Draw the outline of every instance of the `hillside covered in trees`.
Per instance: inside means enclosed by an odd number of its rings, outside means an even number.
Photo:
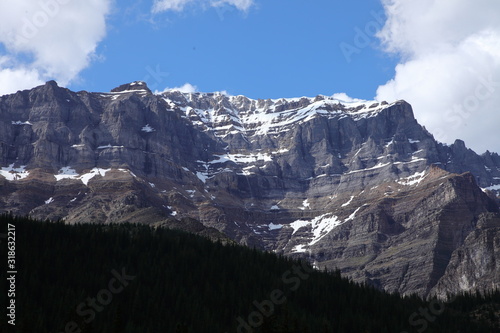
[[[35,221],[3,214],[0,218],[1,232],[5,232],[8,223],[16,226],[16,326],[9,325],[4,318],[0,325],[0,332],[53,333],[59,332],[142,333],[175,332],[184,333],[221,332],[301,332],[441,332],[498,332],[500,292],[484,295],[462,295],[447,304],[390,294],[343,279],[338,272],[319,272],[302,262],[232,244],[215,243],[205,238],[178,231],[131,224],[113,225],[84,224],[71,226],[61,223]],[[6,238],[1,238],[2,262],[7,260]],[[7,269],[2,269],[0,276],[4,282],[8,278]],[[6,292],[1,292],[2,306],[6,308]]]

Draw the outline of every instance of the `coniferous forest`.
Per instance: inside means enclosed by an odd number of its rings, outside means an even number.
[[[106,225],[90,224],[69,226],[59,222],[42,222],[3,214],[0,218],[1,232],[5,234],[8,222],[16,227],[16,266],[17,270],[15,294],[16,310],[15,326],[8,324],[4,312],[0,332],[52,333],[67,332],[131,333],[274,332],[320,333],[335,332],[499,332],[498,322],[500,292],[483,295],[462,295],[447,303],[439,303],[435,300],[425,301],[415,296],[402,298],[398,295],[385,293],[370,287],[353,283],[341,277],[338,272],[319,272],[302,262],[229,243],[225,244],[175,230],[153,229],[144,225]],[[7,260],[6,238],[1,238],[2,262]],[[7,269],[3,268],[0,274],[7,288]],[[6,309],[7,294],[4,287],[2,308]]]

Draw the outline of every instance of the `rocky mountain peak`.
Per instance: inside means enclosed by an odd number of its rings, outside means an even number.
[[[45,84],[46,87],[59,88],[59,87],[56,81],[52,80],[48,81]]]
[[[19,91],[17,94],[21,96],[28,97],[32,102],[37,103],[37,101],[42,103],[47,100],[60,98],[62,96],[68,91],[66,88],[59,87],[56,81],[52,80],[45,83],[45,84],[35,88],[29,91]]]
[[[149,93],[152,93],[145,82],[141,81],[135,81],[130,83],[121,85],[111,90],[112,93],[126,92],[137,91],[145,91]]]

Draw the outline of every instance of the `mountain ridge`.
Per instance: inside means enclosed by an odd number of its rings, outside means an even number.
[[[0,175],[0,209],[38,218],[64,219],[69,223],[93,221],[103,223],[126,221],[161,224],[170,218],[193,218],[241,243],[286,255],[305,257],[318,267],[336,268],[357,281],[370,283],[386,290],[427,295],[434,293],[442,296],[451,286],[438,281],[450,280],[447,268],[457,253],[470,251],[473,244],[465,240],[473,233],[491,233],[498,213],[498,202],[494,192],[500,185],[500,157],[495,153],[476,154],[460,140],[449,146],[437,142],[415,119],[410,105],[403,101],[384,103],[360,101],[346,102],[330,97],[254,100],[241,96],[228,96],[221,93],[185,93],[171,91],[155,94],[141,81],[124,84],[107,93],[72,92],[52,81],[40,87],[0,97]],[[484,269],[491,282],[485,289],[499,285],[493,277],[499,266],[493,264]],[[484,245],[487,257],[498,258],[495,246]],[[465,289],[474,287],[479,278],[469,271],[471,283],[463,284]]]

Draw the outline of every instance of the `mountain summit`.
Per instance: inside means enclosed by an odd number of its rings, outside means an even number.
[[[410,105],[406,102],[344,101],[329,96],[258,100],[218,93],[187,93],[172,91],[155,94],[141,81],[123,85],[107,93],[71,92],[52,81],[34,89],[0,97],[0,209],[41,219],[63,219],[67,222],[136,222],[208,230],[213,234],[225,235],[240,243],[291,256],[306,258],[318,268],[337,268],[352,279],[404,294],[439,295],[466,290],[487,290],[499,287],[500,220],[498,201],[494,192],[500,188],[500,157],[495,153],[476,154],[460,140],[449,146],[439,143],[415,119]]]

